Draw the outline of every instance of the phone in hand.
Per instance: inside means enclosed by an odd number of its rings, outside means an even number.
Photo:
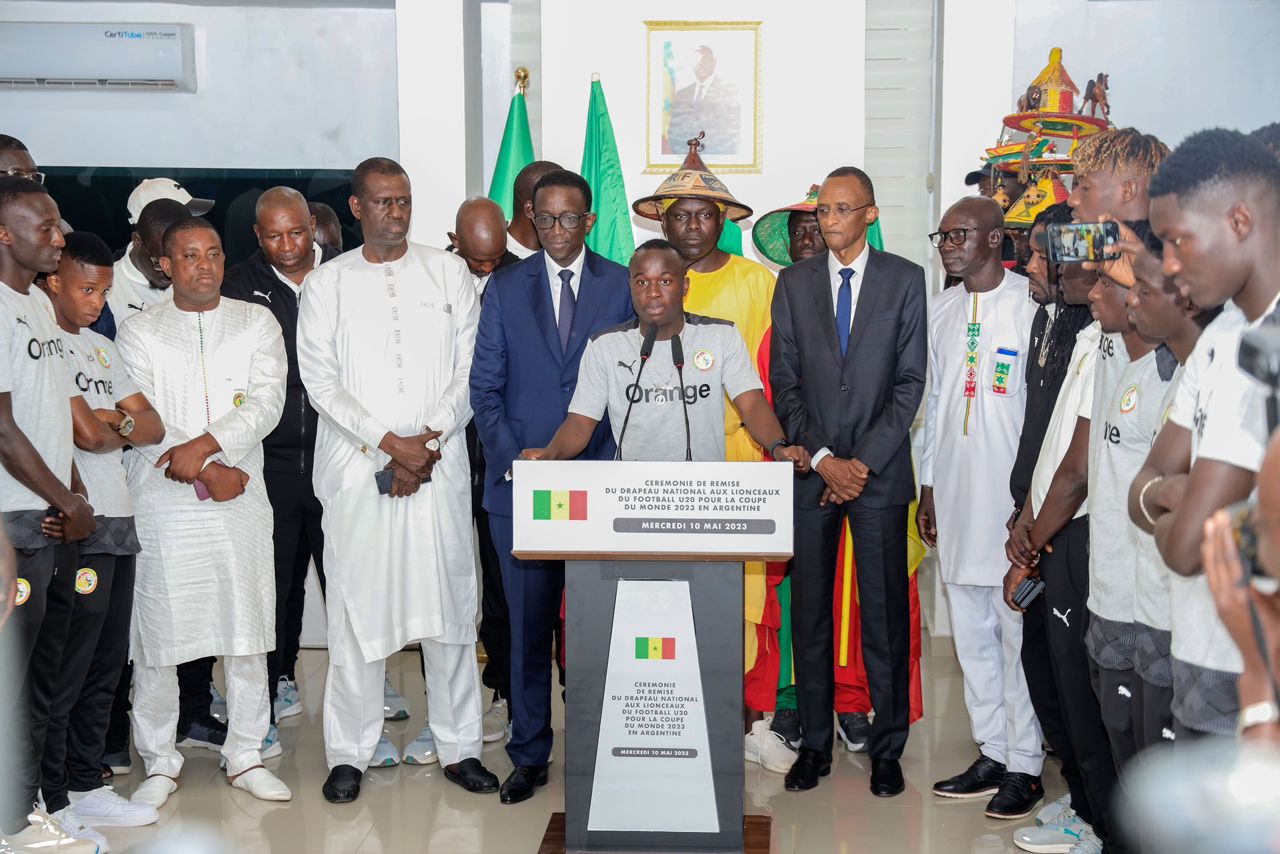
[[[379,495],[389,495],[394,481],[394,471],[391,469],[382,469],[375,473],[374,478]]]
[[[211,496],[206,485],[201,480],[195,480],[193,486],[198,499],[202,501],[208,500]]]
[[[1057,263],[1079,263],[1087,261],[1105,261],[1119,258],[1119,247],[1120,236],[1118,223],[1108,222],[1049,224],[1047,231],[1048,248],[1050,260]]]
[[[1030,577],[1023,580],[1013,595],[1012,600],[1014,605],[1024,610],[1041,594],[1045,587],[1045,583],[1040,577]]]

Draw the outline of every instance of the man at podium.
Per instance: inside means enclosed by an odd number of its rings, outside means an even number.
[[[585,448],[598,424],[607,412],[618,448],[618,459],[652,461],[724,461],[724,402],[726,391],[754,440],[777,460],[791,462],[799,472],[808,471],[810,459],[803,447],[789,443],[763,393],[761,382],[744,343],[731,322],[685,313],[682,304],[689,285],[682,256],[668,240],[653,239],[638,247],[630,262],[630,287],[637,319],[602,331],[592,338],[583,354],[576,391],[565,420],[546,448],[524,450],[522,460],[571,460]]]

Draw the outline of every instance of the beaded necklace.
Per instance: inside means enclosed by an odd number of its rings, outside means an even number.
[[[973,401],[976,396],[978,363],[979,357],[978,353],[981,325],[978,321],[978,293],[973,293],[973,297],[971,319],[966,328],[966,338],[965,377],[963,391],[963,396],[965,400],[965,413],[963,425],[963,435],[969,435],[969,422]]]
[[[204,335],[202,319],[204,312],[197,312],[197,321],[199,338],[200,356],[206,415],[206,426],[211,426],[211,411],[208,385]]]

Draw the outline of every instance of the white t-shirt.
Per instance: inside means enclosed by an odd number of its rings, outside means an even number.
[[[1068,369],[1051,417],[1032,477],[1031,489],[1032,511],[1037,516],[1047,495],[1055,473],[1064,458],[1073,437],[1078,417],[1091,419],[1093,406],[1093,386],[1101,333],[1100,325],[1095,322],[1078,333]],[[1088,513],[1088,500],[1081,503],[1073,518],[1079,518]]]
[[[67,346],[66,357],[71,384],[70,396],[83,396],[90,409],[115,409],[120,401],[139,392],[117,355],[113,342],[92,330],[84,329],[78,334],[62,333]],[[133,505],[127,488],[122,449],[106,453],[95,453],[75,448],[74,459],[96,515],[121,518],[133,516]]]
[[[1187,363],[1170,419],[1192,432],[1192,464],[1202,457],[1256,472],[1260,469],[1267,439],[1264,386],[1238,369],[1237,359],[1241,337],[1246,330],[1261,324],[1250,324],[1236,306],[1228,304],[1223,313],[1205,329]],[[1172,648],[1173,657],[1198,667],[1230,673],[1241,673],[1243,664],[1240,653],[1220,620],[1203,571],[1188,577],[1171,572]]]
[[[1167,632],[1171,629],[1170,598],[1171,572],[1165,563],[1151,534],[1140,531],[1138,537],[1138,556],[1136,572],[1137,587],[1134,605],[1134,617],[1136,621],[1151,628]],[[1148,421],[1140,409],[1142,426],[1148,433],[1148,447],[1154,442],[1165,422],[1170,419],[1185,368],[1180,366],[1166,388],[1155,421]]]
[[[56,323],[51,303],[43,292],[33,284],[25,296],[0,281],[0,393],[10,393],[14,420],[51,471],[65,485],[69,486],[72,464],[73,434],[62,332]],[[17,480],[0,465],[0,512],[44,510],[50,503]]]
[[[672,357],[670,341],[657,341],[637,386],[634,378],[641,367],[639,357],[642,339],[637,320],[599,332],[587,344],[580,364],[578,384],[568,411],[600,421],[607,412],[616,442],[625,421],[628,425],[622,449],[622,460],[685,460],[686,441],[682,394],[687,404],[691,453],[694,461],[723,461],[725,457],[724,411],[726,392],[731,400],[752,389],[762,389],[762,384],[741,337],[732,322],[685,313],[685,325],[680,335],[684,355],[683,390]],[[627,421],[629,399],[635,398]]]
[[[1147,457],[1151,443],[1151,423],[1158,423],[1168,383],[1160,377],[1156,350],[1126,365],[1108,389],[1098,388],[1096,415],[1091,422],[1091,462],[1089,474],[1090,530],[1090,583],[1087,606],[1091,613],[1115,622],[1132,623],[1134,616],[1139,538],[1148,536],[1129,520],[1127,509],[1129,487]],[[1097,444],[1096,456],[1092,453],[1095,440]]]
[[[111,291],[108,295],[108,302],[118,328],[126,320],[149,307],[172,299],[172,287],[161,289],[154,288],[133,262],[130,253],[126,252],[114,265]]]

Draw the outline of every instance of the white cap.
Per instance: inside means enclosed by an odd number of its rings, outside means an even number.
[[[127,203],[130,224],[136,224],[143,209],[151,202],[160,199],[171,199],[187,206],[194,216],[202,215],[213,207],[213,200],[194,198],[181,184],[170,178],[151,178],[143,181],[130,193]]]

